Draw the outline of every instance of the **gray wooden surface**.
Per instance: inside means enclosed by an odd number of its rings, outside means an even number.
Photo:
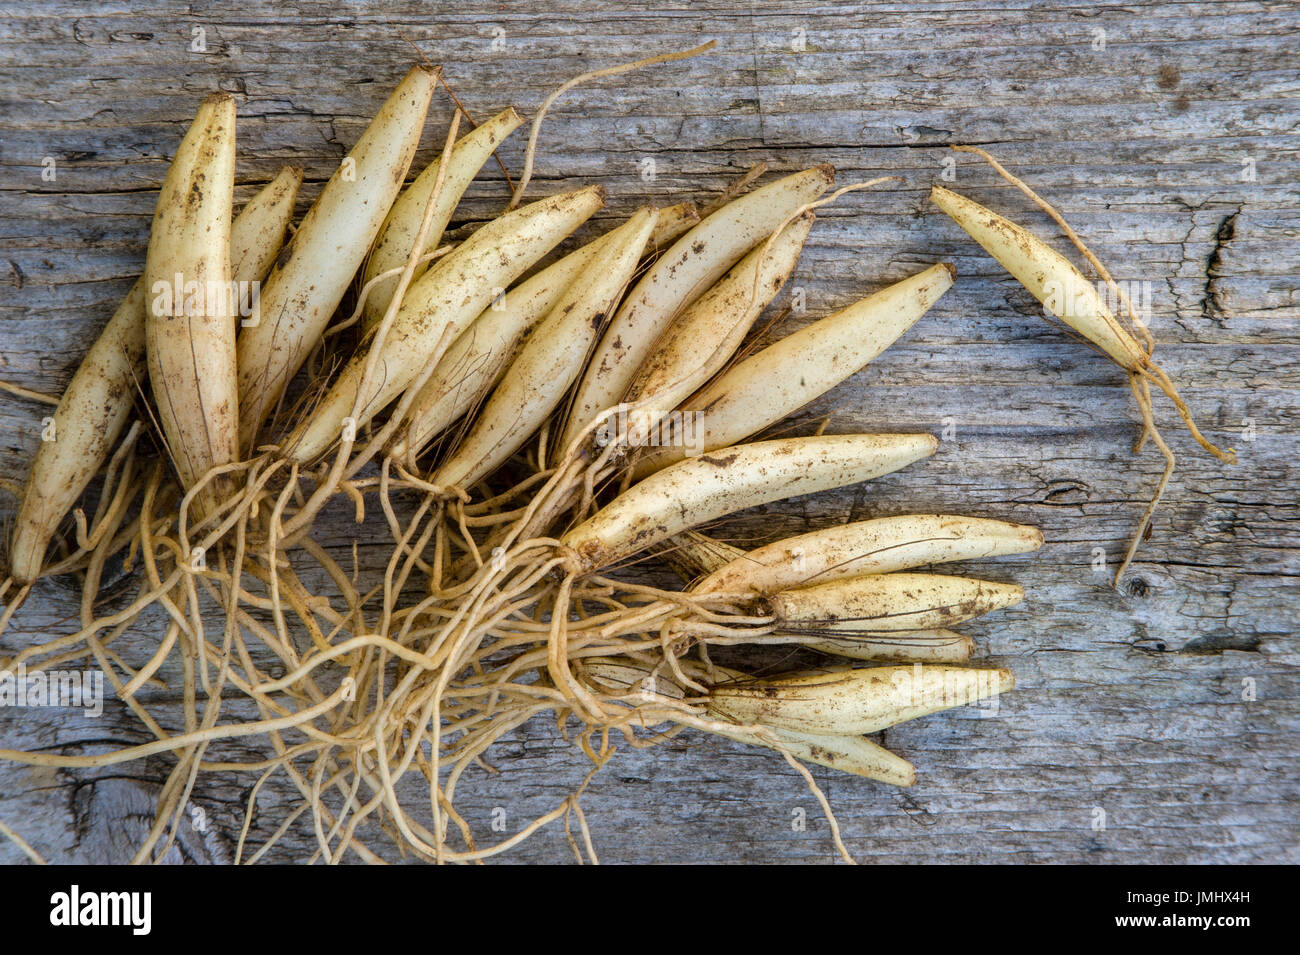
[[[881,862],[1300,862],[1296,801],[1300,795],[1296,425],[1300,408],[1299,10],[1294,3],[688,3],[394,3],[55,3],[0,3],[0,378],[56,392],[141,266],[148,225],[165,162],[203,93],[218,85],[239,97],[241,195],[291,161],[306,167],[303,208],[413,57],[399,30],[437,62],[476,118],[511,103],[530,112],[556,83],[585,70],[717,38],[715,54],[578,88],[558,103],[542,135],[534,194],[597,180],[610,189],[609,220],[644,202],[710,196],[759,159],[781,171],[830,160],[843,183],[894,173],[904,184],[848,196],[824,211],[792,284],[806,289],[808,309],[790,328],[939,259],[958,266],[958,284],[896,347],[800,417],[800,427],[947,431],[933,460],[865,486],[738,515],[720,533],[755,541],[861,516],[932,510],[1005,517],[1041,525],[1049,544],[1039,553],[968,568],[1027,587],[1025,604],[969,624],[983,662],[1012,667],[1021,682],[992,718],[957,710],[890,729],[884,743],[917,764],[919,780],[909,791],[815,770],[859,859]],[[1095,547],[1116,561],[1161,467],[1157,453],[1129,456],[1137,421],[1122,374],[1039,318],[1026,293],[924,199],[944,170],[945,143],[982,143],[1052,200],[1120,279],[1148,282],[1158,353],[1211,438],[1238,448],[1242,463],[1230,469],[1197,452],[1166,403],[1157,407],[1182,464],[1123,593],[1092,567]],[[801,781],[776,755],[688,733],[656,750],[622,752],[592,784],[583,802],[602,861],[830,861],[828,829]],[[92,773],[0,766],[0,817],[54,860],[123,860],[146,827],[166,759]],[[498,806],[510,831],[556,804],[587,771],[582,756],[538,722],[495,756],[496,775],[478,773],[463,788],[461,810],[486,842]],[[79,754],[143,739],[131,716],[109,700],[102,718],[51,709],[0,709],[0,744]],[[187,830],[174,860],[228,860],[252,776],[198,782],[206,832]],[[0,643],[6,656],[34,637],[72,629],[76,595],[64,581],[42,583]],[[20,481],[38,439],[42,407],[0,394],[0,478]],[[1054,236],[1051,225],[972,156],[958,155],[954,187]],[[496,212],[505,194],[499,169],[489,167],[463,207],[463,222]],[[522,862],[572,859],[556,824],[507,858]],[[294,799],[272,786],[253,830],[264,839]],[[282,842],[275,860],[300,860],[315,848],[307,827]],[[376,537],[340,518],[327,535],[340,550]],[[439,99],[421,157],[436,150],[450,107]],[[142,624],[123,654],[143,659],[158,631]],[[522,134],[501,153],[512,173],[520,168]],[[44,159],[54,158],[57,181],[41,180]],[[22,858],[0,841],[0,862]],[[207,52],[190,51],[201,27]]]

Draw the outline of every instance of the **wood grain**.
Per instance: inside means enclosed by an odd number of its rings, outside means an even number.
[[[248,196],[286,161],[304,165],[303,210],[414,56],[403,33],[436,63],[476,118],[511,104],[530,111],[562,80],[590,69],[717,38],[715,54],[577,88],[557,103],[542,133],[533,194],[598,180],[610,191],[605,223],[644,203],[711,196],[760,159],[780,171],[829,160],[845,183],[888,173],[904,183],[846,197],[824,210],[791,286],[805,288],[808,309],[783,325],[788,330],[940,259],[957,265],[958,284],[896,347],[796,418],[794,430],[929,430],[946,438],[932,461],[867,485],[744,513],[717,529],[730,539],[755,542],[863,516],[935,509],[1037,523],[1049,542],[1041,553],[969,566],[970,571],[1026,586],[1026,604],[968,624],[985,663],[1012,667],[1020,684],[987,719],[974,710],[939,714],[887,731],[884,743],[918,765],[918,784],[906,791],[814,769],[858,858],[881,862],[1300,862],[1300,679],[1296,425],[1300,418],[1300,77],[1294,47],[1300,12],[1292,2],[1091,4],[1083,2],[731,3],[388,3],[100,4],[0,3],[0,378],[56,394],[142,264],[151,212],[167,160],[202,94],[218,86],[239,98],[239,195]],[[954,143],[983,144],[1054,203],[1119,279],[1147,283],[1158,354],[1211,439],[1238,447],[1242,464],[1225,468],[1198,451],[1167,404],[1157,406],[1181,465],[1123,593],[1092,567],[1096,547],[1114,565],[1161,469],[1158,454],[1129,455],[1137,420],[1121,373],[1044,321],[1027,293],[924,199],[929,185],[953,168],[956,188],[1051,237],[1051,223],[973,157],[944,150]],[[583,803],[602,862],[819,862],[834,859],[826,824],[799,777],[775,755],[689,732],[654,750],[622,750],[589,787]],[[0,816],[52,861],[123,861],[148,827],[166,759],[71,773],[0,765]],[[540,721],[526,725],[460,793],[463,813],[485,842],[503,809],[507,832],[560,803],[590,766]],[[130,713],[111,699],[98,719],[72,710],[0,708],[0,745],[81,754],[145,739]],[[170,861],[229,862],[253,776],[199,778],[193,816]],[[78,597],[66,581],[44,581],[0,641],[5,657],[37,638],[71,630]],[[21,481],[38,440],[44,408],[0,393],[0,479]],[[499,168],[488,167],[457,215],[460,228],[494,214],[507,195]],[[265,839],[297,798],[279,779],[264,788],[249,844]],[[506,860],[571,860],[563,830],[553,824]],[[339,512],[322,535],[341,554],[377,538]],[[118,647],[128,661],[147,657],[160,621],[150,616]],[[310,826],[298,827],[269,858],[302,861],[316,849]],[[451,106],[437,102],[420,161],[438,148]],[[522,135],[501,151],[512,174],[521,167]],[[18,849],[0,842],[0,862],[20,862]],[[644,567],[648,579],[672,581],[666,568]],[[201,27],[207,52],[189,49]]]

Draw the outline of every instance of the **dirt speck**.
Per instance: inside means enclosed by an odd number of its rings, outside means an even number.
[[[701,458],[702,461],[716,467],[724,468],[730,465],[739,457],[739,452],[735,452],[724,456],[706,455]]]

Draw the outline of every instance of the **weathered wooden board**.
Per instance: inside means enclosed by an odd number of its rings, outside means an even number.
[[[936,509],[1036,522],[1050,542],[1041,553],[969,568],[1026,586],[1027,603],[970,625],[986,662],[1013,667],[1021,683],[992,717],[957,710],[890,729],[885,743],[916,763],[921,778],[908,792],[815,770],[858,857],[883,862],[1300,862],[1300,676],[1296,430],[1300,417],[1300,96],[1299,9],[1292,3],[798,3],[389,3],[50,3],[0,3],[0,378],[57,392],[141,265],[149,219],[166,161],[202,93],[218,85],[239,97],[242,195],[292,161],[307,168],[304,208],[414,55],[402,34],[438,63],[475,117],[509,104],[532,110],[557,83],[584,70],[717,38],[715,54],[575,89],[557,104],[542,135],[535,192],[596,180],[609,187],[608,221],[644,202],[710,196],[757,160],[782,170],[830,160],[844,183],[889,173],[905,180],[826,207],[795,278],[809,306],[787,329],[941,258],[958,266],[959,284],[896,347],[800,417],[797,428],[932,430],[946,439],[931,462],[866,486],[742,514],[719,530],[739,540],[763,540],[854,517]],[[928,185],[953,170],[958,188],[1053,235],[1049,222],[972,157],[945,151],[951,143],[984,144],[1052,200],[1120,279],[1146,283],[1160,356],[1211,437],[1239,448],[1241,465],[1226,469],[1197,451],[1167,404],[1159,407],[1182,464],[1123,594],[1092,566],[1099,547],[1113,566],[1161,468],[1157,454],[1129,457],[1137,420],[1121,373],[1040,319],[1027,294],[924,200]],[[659,749],[621,752],[589,788],[583,803],[603,861],[823,861],[833,858],[827,827],[801,780],[775,755],[688,733]],[[92,773],[0,767],[0,816],[53,860],[122,861],[147,827],[165,759]],[[486,840],[495,814],[510,831],[560,802],[590,767],[541,722],[529,726],[460,792],[464,815]],[[0,709],[0,744],[82,753],[144,738],[128,712],[110,700],[102,717],[51,709]],[[185,831],[174,860],[230,860],[252,775],[233,781],[202,777],[194,795],[207,823]],[[76,595],[56,581],[43,584],[0,641],[5,656],[43,634],[68,632]],[[42,407],[0,394],[0,478],[20,481],[39,436]],[[490,216],[505,195],[499,169],[489,168],[462,208],[465,224]],[[276,783],[264,790],[251,844],[267,838],[295,795]],[[573,857],[555,825],[506,858],[545,862]],[[303,828],[270,855],[281,862],[308,857],[316,842]],[[342,553],[360,532],[341,515],[326,531]],[[154,630],[142,625],[121,650],[131,660],[147,654]],[[439,102],[422,155],[433,155],[450,106]],[[523,137],[502,150],[507,167],[518,170]],[[0,862],[22,857],[0,842]]]

